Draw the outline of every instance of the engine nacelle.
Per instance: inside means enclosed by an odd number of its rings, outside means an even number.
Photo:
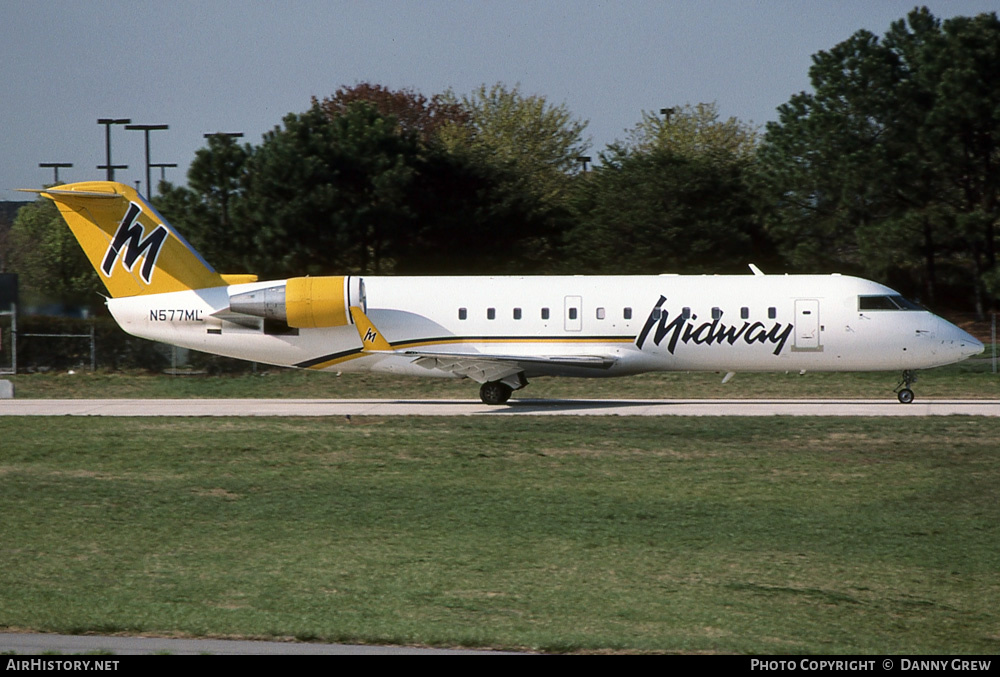
[[[350,276],[331,276],[327,277],[305,277],[291,278],[282,283],[258,290],[230,295],[230,310],[239,313],[284,322],[290,327],[303,328],[337,327],[352,323],[349,307],[356,306],[366,310],[363,278]]]

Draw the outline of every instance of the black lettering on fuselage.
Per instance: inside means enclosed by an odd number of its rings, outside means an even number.
[[[773,354],[780,355],[793,329],[793,325],[776,322],[768,329],[762,322],[743,321],[742,326],[723,324],[721,314],[710,322],[696,323],[697,316],[686,317],[683,311],[671,320],[670,313],[662,307],[667,299],[662,295],[651,312],[636,339],[636,346],[641,350],[653,331],[652,343],[658,347],[667,338],[666,348],[670,354],[674,354],[678,343],[698,345],[733,345],[741,339],[748,345],[769,343],[775,346]]]

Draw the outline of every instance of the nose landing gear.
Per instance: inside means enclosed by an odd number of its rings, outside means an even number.
[[[916,373],[910,370],[905,370],[902,375],[902,379],[897,385],[894,391],[897,395],[899,402],[903,404],[908,404],[913,402],[914,398],[914,393],[910,387],[917,379]]]

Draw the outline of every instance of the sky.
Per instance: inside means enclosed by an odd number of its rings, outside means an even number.
[[[642,111],[714,101],[721,116],[760,126],[777,119],[776,108],[800,91],[810,91],[808,73],[812,54],[831,48],[862,28],[881,36],[918,4],[912,0],[520,0],[199,0],[2,0],[0,14],[0,200],[29,199],[14,188],[36,188],[53,181],[53,172],[38,163],[74,163],[59,173],[62,182],[105,179],[105,129],[98,118],[130,118],[133,124],[168,124],[169,130],[150,132],[150,162],[179,164],[165,172],[168,181],[184,185],[187,167],[209,132],[241,132],[254,145],[288,113],[308,110],[312,97],[329,97],[340,87],[369,81],[394,89],[409,88],[428,96],[451,89],[460,96],[500,81],[565,107],[584,122],[594,156],[640,121]],[[112,162],[129,166],[115,173],[118,181],[145,184],[144,133],[112,126]],[[1000,10],[1000,0],[924,0],[923,4],[939,19]]]

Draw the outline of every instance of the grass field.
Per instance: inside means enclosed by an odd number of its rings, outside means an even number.
[[[994,653],[1000,650],[1000,448],[1000,421],[967,417],[920,419],[613,418],[573,419],[175,419],[1,418],[0,439],[0,627],[59,632],[146,633],[598,652],[855,653]]]
[[[14,382],[18,398],[219,398],[242,397],[317,398],[439,398],[478,399],[478,384],[466,379],[407,378],[389,375],[345,373],[341,375],[273,368],[261,369],[258,374],[168,376],[139,372],[92,372],[29,374],[6,377]],[[790,373],[739,374],[727,384],[722,384],[722,373],[659,373],[608,379],[539,378],[532,381],[528,387],[514,393],[515,398],[811,398],[840,398],[891,399],[900,375],[895,372],[869,373]],[[1000,399],[1000,376],[993,373],[989,357],[980,357],[947,367],[922,371],[914,388],[918,399]]]

